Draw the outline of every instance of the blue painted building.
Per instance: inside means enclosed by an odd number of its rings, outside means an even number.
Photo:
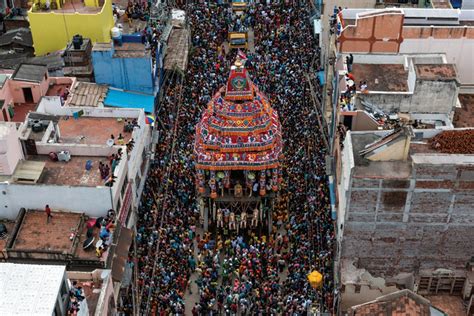
[[[150,50],[145,48],[145,46],[141,43],[131,41],[125,42],[119,46],[112,43],[96,43],[93,48],[92,53],[92,61],[94,69],[94,74],[96,83],[109,85],[114,88],[156,96],[159,90],[159,79],[161,69],[158,67],[159,63],[153,63],[154,59]],[[155,53],[157,60],[161,60],[160,55],[160,47]]]

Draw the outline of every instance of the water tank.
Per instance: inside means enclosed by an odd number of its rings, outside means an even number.
[[[79,49],[80,49],[83,43],[83,38],[82,36],[77,34],[78,35],[74,35],[73,40],[72,39],[74,49],[78,50]]]
[[[34,123],[32,126],[32,131],[36,133],[41,132],[44,130],[43,125],[40,123]]]
[[[121,46],[122,44],[122,31],[117,27],[113,27],[111,30],[111,36],[115,45]]]
[[[121,30],[117,27],[113,27],[111,30],[111,35],[113,39],[118,39],[122,37],[122,35]]]

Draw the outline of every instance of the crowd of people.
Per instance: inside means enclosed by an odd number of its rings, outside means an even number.
[[[247,12],[244,22],[254,30],[255,53],[248,51],[246,65],[254,82],[267,96],[273,108],[277,110],[281,119],[284,140],[283,181],[274,211],[274,226],[271,234],[242,236],[237,233],[224,237],[201,232],[199,207],[195,195],[195,172],[193,166],[193,145],[195,126],[212,95],[225,84],[230,68],[236,57],[236,51],[227,52],[224,45],[227,32],[226,17],[229,11],[225,6],[211,7],[205,4],[188,4],[186,7],[191,28],[193,48],[184,77],[170,75],[164,87],[157,116],[161,136],[152,162],[138,213],[135,259],[136,279],[135,301],[142,314],[181,314],[191,309],[194,315],[210,315],[211,311],[227,315],[269,315],[274,314],[303,315],[310,309],[326,312],[332,312],[334,301],[333,266],[334,228],[329,207],[329,194],[325,169],[325,146],[316,123],[318,114],[311,101],[310,86],[304,83],[307,76],[317,84],[316,74],[319,52],[318,43],[313,37],[310,22],[310,4],[287,3],[279,5],[255,4]],[[315,269],[325,277],[321,288],[312,288],[305,277]],[[191,295],[198,296],[193,305],[189,304]],[[319,89],[315,95],[320,98],[322,93]]]

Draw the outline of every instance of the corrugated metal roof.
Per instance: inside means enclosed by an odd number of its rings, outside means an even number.
[[[0,46],[10,45],[10,44],[14,43],[29,47],[33,47],[33,42],[31,33],[30,29],[26,28],[20,28],[8,31],[2,35],[0,37]]]

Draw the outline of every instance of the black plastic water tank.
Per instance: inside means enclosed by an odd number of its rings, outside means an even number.
[[[83,43],[83,37],[80,35],[78,34],[73,36],[73,41],[72,39],[74,49],[80,49]]]

